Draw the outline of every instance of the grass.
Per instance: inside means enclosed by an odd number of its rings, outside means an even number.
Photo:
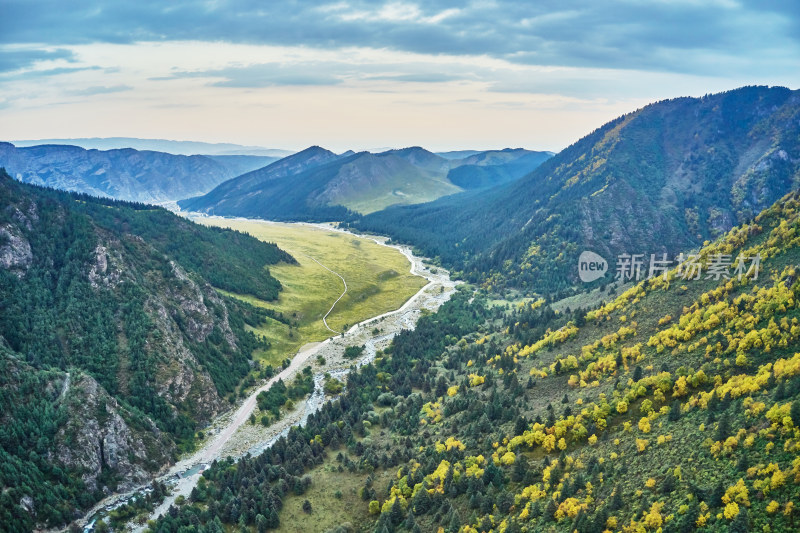
[[[611,283],[606,287],[605,291],[601,291],[599,287],[595,288],[590,291],[580,293],[576,295],[565,298],[551,304],[552,309],[558,312],[563,312],[568,308],[573,310],[578,309],[591,309],[605,302],[613,301],[620,294],[632,287],[634,283],[630,281],[623,283],[616,281]],[[608,293],[613,286],[614,294]]]
[[[289,224],[247,220],[197,218],[200,223],[233,228],[250,234],[262,240],[275,243],[294,257],[300,265],[278,264],[268,268],[284,287],[277,301],[265,302],[249,295],[233,295],[253,304],[279,311],[296,323],[296,328],[269,319],[254,331],[271,342],[271,348],[264,353],[255,353],[256,357],[273,366],[279,366],[282,360],[295,354],[298,348],[307,343],[321,341],[333,335],[323,324],[322,318],[344,289],[341,279],[316,263],[311,257],[343,276],[347,282],[348,292],[336,305],[326,321],[336,332],[374,316],[397,309],[426,283],[424,278],[410,274],[408,260],[396,250],[379,245],[368,239],[306,225]]]
[[[281,533],[298,533],[312,531],[322,532],[348,522],[355,525],[369,521],[368,504],[359,497],[359,491],[364,485],[367,474],[362,472],[351,473],[347,470],[337,472],[337,463],[331,459],[336,452],[330,452],[325,462],[306,473],[312,477],[312,484],[304,495],[298,496],[291,492],[285,497],[280,515],[281,524],[277,531]],[[376,490],[382,491],[393,477],[397,469],[381,469],[372,473]],[[302,503],[308,499],[312,506],[312,511],[309,515],[302,510]],[[337,497],[338,490],[341,497]]]
[[[510,306],[510,310],[518,307],[523,304],[531,304],[537,301],[538,297],[514,297],[502,298],[498,297],[487,300],[487,305],[490,307],[503,307]]]
[[[418,170],[398,174],[392,181],[374,184],[369,188],[362,188],[342,198],[336,198],[334,203],[339,203],[356,212],[367,214],[384,209],[390,205],[401,204],[413,204],[429,202],[443,196],[459,192],[463,190],[443,178],[433,175],[421,175]]]

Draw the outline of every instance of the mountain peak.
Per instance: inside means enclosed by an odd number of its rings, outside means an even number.
[[[423,155],[427,156],[440,157],[422,147],[418,146],[407,147],[398,149],[394,149],[388,150],[382,153],[390,153],[400,155]]]
[[[308,153],[327,153],[332,154],[334,153],[318,145],[313,145],[293,155]]]

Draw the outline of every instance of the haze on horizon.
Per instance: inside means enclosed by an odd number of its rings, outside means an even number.
[[[337,151],[420,145],[432,150],[520,147],[557,151],[613,118],[659,99],[701,95],[747,85],[779,85],[800,88],[800,4],[775,0],[584,1],[522,3],[504,0],[463,2],[387,2],[347,1],[261,2],[242,0],[176,1],[140,0],[134,4],[83,0],[66,3],[42,0],[5,0],[0,8],[3,22],[0,40],[0,140],[91,137],[134,137],[233,143],[297,150],[315,143]]]

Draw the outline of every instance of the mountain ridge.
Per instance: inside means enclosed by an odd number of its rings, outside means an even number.
[[[747,87],[701,98],[680,98],[654,103],[607,123],[547,161],[523,178],[480,195],[465,193],[418,206],[392,207],[353,223],[357,228],[388,234],[399,240],[417,245],[426,255],[437,256],[473,281],[496,282],[529,290],[562,290],[576,281],[563,264],[572,264],[582,249],[594,249],[608,258],[621,253],[671,253],[698,245],[755,215],[798,184],[799,148],[793,132],[799,130],[795,119],[800,113],[800,92],[783,88]]]
[[[176,200],[188,196],[206,192],[218,184],[235,176],[235,171],[264,159],[240,156],[216,159],[200,155],[188,156],[128,148],[105,150],[85,149],[77,146],[59,145],[41,145],[19,148],[10,143],[0,142],[0,164],[14,177],[23,182],[124,200],[157,203]]]
[[[88,149],[108,150],[112,149],[131,148],[140,150],[164,152],[176,155],[254,155],[281,158],[292,154],[292,150],[272,149],[256,146],[246,146],[229,143],[212,143],[196,141],[185,141],[161,139],[149,139],[129,137],[94,137],[87,138],[42,139],[38,140],[19,140],[10,142],[20,147],[27,147],[45,144],[58,145],[73,145]]]

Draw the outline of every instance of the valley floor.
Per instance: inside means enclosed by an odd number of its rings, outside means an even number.
[[[409,251],[384,245],[386,239],[361,237],[326,224],[284,223],[238,218],[207,217],[191,215],[192,220],[202,224],[225,227],[248,233],[261,240],[274,243],[294,257],[299,264],[278,264],[270,267],[270,273],[282,283],[282,290],[277,301],[267,302],[245,295],[232,295],[255,305],[267,308],[283,314],[293,326],[271,319],[253,332],[264,337],[272,344],[267,352],[256,353],[256,359],[278,368],[287,355],[295,352],[306,343],[323,341],[331,335],[331,331],[340,332],[357,323],[398,308],[426,284],[425,279],[409,268],[409,262],[414,263]]]

